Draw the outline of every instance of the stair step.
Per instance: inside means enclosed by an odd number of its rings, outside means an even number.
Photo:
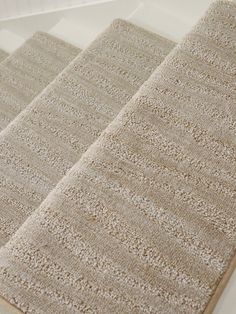
[[[18,35],[13,32],[6,29],[2,29],[0,32],[0,49],[1,49],[8,53],[11,53],[21,46],[24,42],[24,39],[20,36]]]

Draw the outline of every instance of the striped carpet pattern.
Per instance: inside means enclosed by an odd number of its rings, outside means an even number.
[[[122,20],[116,20],[109,28],[92,43],[90,47],[81,53],[27,108],[6,128],[0,133],[0,206],[1,210],[0,225],[0,245],[4,244],[25,220],[39,205],[57,183],[97,138],[101,132],[131,98],[173,47],[173,43],[157,35],[146,31]]]
[[[8,55],[8,53],[1,49],[0,50],[0,62],[4,60]]]
[[[235,47],[236,25],[236,5],[227,1],[215,2],[194,28],[168,56],[109,126],[10,240],[0,251],[1,272],[0,279],[0,291],[5,298],[26,313],[140,313],[197,314],[204,313],[228,267],[235,253],[236,241],[235,183],[236,179],[235,151],[236,117],[235,99],[236,51]],[[124,22],[116,22],[112,27],[118,32],[130,29]],[[87,63],[86,73],[90,80],[96,76],[91,76],[91,63]],[[71,68],[85,71],[81,64],[75,63]],[[110,41],[109,49],[121,46]],[[66,112],[67,102],[57,110]],[[107,32],[99,40],[107,42]],[[126,53],[126,62],[130,64],[130,55]],[[125,90],[122,94],[123,103],[127,97]],[[90,125],[96,127],[96,121],[91,120]],[[90,55],[79,57],[87,61]],[[146,67],[139,66],[141,74]],[[76,83],[70,81],[71,89]],[[109,106],[116,105],[113,99]],[[97,52],[93,44],[91,51]],[[98,66],[94,58],[93,67]],[[108,83],[103,79],[102,86]]]
[[[70,61],[76,57],[80,51],[80,49],[71,45],[44,32],[37,32],[19,48],[0,64],[0,130],[4,129],[44,88],[68,65]]]

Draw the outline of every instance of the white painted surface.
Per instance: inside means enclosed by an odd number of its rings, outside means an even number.
[[[129,17],[129,20],[151,31],[156,32],[174,41],[178,42],[185,35],[204,13],[210,4],[214,0],[200,0],[196,1],[192,0],[180,0],[176,1],[172,0],[144,0],[140,2],[137,8],[133,11]]]
[[[213,313],[214,314],[236,314],[236,270],[235,270],[221,296],[219,300]]]
[[[82,33],[74,36],[83,36],[84,40],[83,42],[87,44],[100,32],[110,24],[112,20],[119,17],[122,18],[127,18],[135,9],[138,6],[139,0],[115,0],[110,2],[64,10],[56,12],[32,16],[6,21],[0,22],[0,30],[3,28],[10,30],[26,39],[31,36],[34,32],[39,30],[44,31],[48,31],[63,18],[65,18],[73,23],[76,23],[77,27]]]
[[[0,0],[0,20],[19,18],[19,17],[33,15],[41,13],[52,12],[69,8],[73,8],[92,4],[97,3],[112,1],[114,0]]]
[[[24,41],[24,39],[20,36],[8,30],[4,29],[3,29],[1,30],[0,31],[0,48],[9,53],[11,53],[16,50],[19,46],[21,46]]]
[[[137,24],[151,31],[156,32],[161,35],[174,41],[179,41],[181,38],[187,31],[191,26],[180,18],[173,15],[169,12],[162,8],[158,8],[157,6],[150,3],[144,4],[146,3],[141,3],[135,11],[129,16],[129,20],[135,24]],[[168,21],[168,23],[165,22]],[[175,26],[178,25],[178,27]]]
[[[67,18],[63,18],[49,30],[49,33],[55,36],[72,44],[83,49],[91,42],[92,38],[91,39],[91,34],[88,29],[78,25],[75,21],[71,21],[71,20]]]

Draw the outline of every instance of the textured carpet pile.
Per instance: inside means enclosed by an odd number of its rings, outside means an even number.
[[[8,55],[8,53],[1,49],[0,50],[0,62],[4,60]]]
[[[41,32],[37,32],[20,47],[0,64],[0,130],[4,129],[35,97],[39,93],[67,66],[72,59],[77,56],[80,50],[77,48],[69,44],[46,33]],[[0,52],[0,61],[2,55]]]
[[[236,132],[236,4],[226,1],[218,1],[212,4],[204,16],[175,48],[173,43],[121,20],[117,20],[68,66],[48,88],[39,96],[0,134],[1,208],[1,243],[5,245],[0,248],[0,293],[5,299],[25,313],[69,314],[74,313],[116,313],[195,314],[210,313],[234,265],[236,245],[236,144],[235,140]]]
[[[97,138],[101,132],[112,120],[154,70],[158,66],[174,45],[173,43],[155,34],[150,33],[133,25],[121,20],[117,20],[67,67],[24,111],[7,127],[0,133],[0,205],[1,209],[0,226],[0,243],[4,244],[28,216],[32,211],[36,209],[55,185]]]

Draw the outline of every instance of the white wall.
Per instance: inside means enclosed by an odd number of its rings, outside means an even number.
[[[0,20],[10,19],[13,18],[47,12],[69,8],[79,6],[87,5],[93,3],[112,1],[113,0],[0,0]]]

